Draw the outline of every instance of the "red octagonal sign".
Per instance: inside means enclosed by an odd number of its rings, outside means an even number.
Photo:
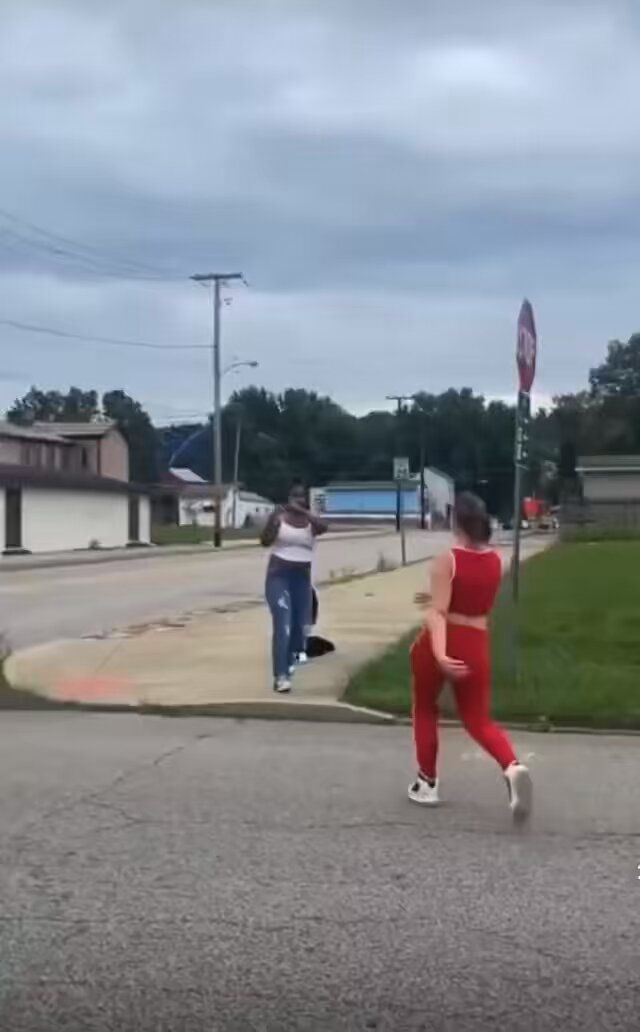
[[[518,319],[517,340],[517,361],[521,391],[528,394],[531,389],[535,377],[537,348],[537,338],[533,310],[531,304],[526,298],[522,304]]]

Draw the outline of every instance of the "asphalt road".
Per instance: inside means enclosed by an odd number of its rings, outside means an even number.
[[[640,1010],[640,847],[637,794],[640,760],[637,738],[517,735],[534,773],[537,793],[535,821],[527,834],[512,829],[500,776],[459,731],[444,734],[443,806],[435,812],[413,808],[404,796],[411,760],[409,728],[191,720],[79,714],[3,714],[0,730],[0,880],[0,1028],[5,1032],[260,1032],[374,1030],[381,1032],[476,1032],[493,1028],[563,1032],[637,1029]]]
[[[266,557],[263,549],[249,548],[214,554],[155,556],[82,566],[13,571],[0,569],[0,630],[14,648],[61,638],[94,634],[200,610],[245,603],[262,598]],[[320,543],[316,563],[316,579],[325,580],[334,575],[368,571],[375,568],[380,556],[397,564],[400,560],[400,545],[396,534],[385,533],[374,537],[352,536],[325,540]],[[408,535],[408,555],[411,560],[433,555],[448,539],[446,534],[414,532]]]

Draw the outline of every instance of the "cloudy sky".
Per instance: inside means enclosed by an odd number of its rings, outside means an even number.
[[[541,335],[538,398],[581,387],[612,336],[624,338],[640,328],[638,305],[640,273],[640,6],[633,0],[401,0],[133,0],[96,4],[76,0],[3,0],[0,16],[0,406],[30,387],[125,387],[163,421],[210,408],[210,357],[206,350],[137,349],[39,334],[2,324],[2,320],[95,336],[177,346],[206,344],[211,330],[207,294],[188,279],[190,272],[243,270],[250,288],[235,287],[223,312],[225,356],[260,361],[259,370],[229,376],[227,388],[256,380],[273,389],[300,385],[327,392],[356,411],[383,405],[386,393],[467,385],[490,396],[509,396],[514,388],[515,319],[523,295],[531,296]]]

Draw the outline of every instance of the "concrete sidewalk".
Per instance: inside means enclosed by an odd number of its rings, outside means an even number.
[[[375,658],[418,623],[420,618],[413,603],[414,593],[425,588],[428,562],[323,588],[320,593],[320,632],[335,643],[337,652],[312,662],[297,673],[291,696],[277,696],[272,692],[269,654],[270,618],[265,606],[211,614],[184,621],[167,622],[139,633],[121,634],[105,638],[55,642],[18,651],[5,662],[5,675],[13,687],[29,690],[51,700],[97,706],[198,710],[238,716],[266,716],[344,720],[374,720],[377,716],[339,701],[352,674],[364,663]],[[522,544],[525,558],[547,547],[550,540],[530,538]]]

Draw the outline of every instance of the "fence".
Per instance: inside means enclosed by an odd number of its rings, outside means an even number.
[[[625,537],[640,536],[640,500],[636,499],[623,500],[571,501],[562,505],[560,515],[560,532],[562,540],[596,539],[600,537],[611,537],[620,536]]]

